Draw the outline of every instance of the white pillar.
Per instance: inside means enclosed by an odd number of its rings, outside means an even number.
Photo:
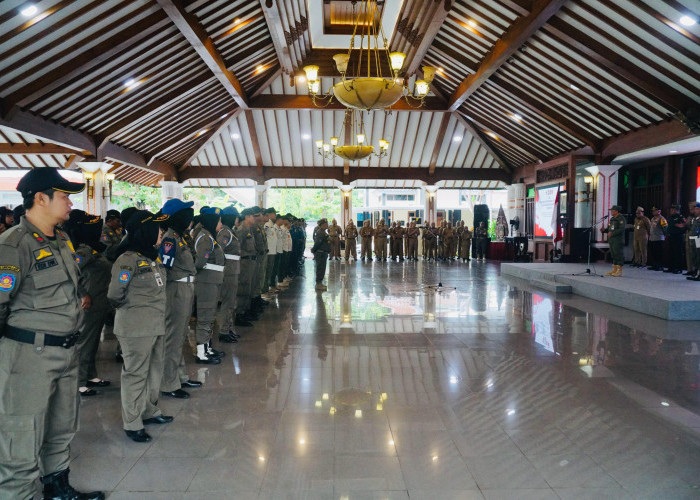
[[[610,207],[617,204],[618,192],[618,171],[622,165],[596,165],[598,166],[586,167],[586,170],[591,173],[594,178],[593,182],[595,193],[595,207],[593,223],[601,221],[602,217],[608,214]],[[603,235],[599,229],[594,232],[596,242],[607,241],[607,234]]]
[[[165,204],[168,200],[173,199],[178,199],[183,200],[184,195],[183,190],[183,184],[176,181],[161,181],[162,195],[162,204]]]
[[[507,185],[507,203],[506,216],[509,221],[516,218],[517,216],[520,222],[519,228],[514,235],[513,233],[511,236],[519,236],[524,233],[525,216],[526,186],[522,183],[515,184]]]
[[[349,185],[343,185],[340,187],[341,193],[341,212],[339,224],[344,230],[347,225],[352,218],[352,195],[353,187]]]
[[[106,213],[111,207],[111,202],[109,196],[109,183],[106,178],[106,174],[98,170],[94,172],[83,171],[83,180],[86,184],[86,188],[83,192],[83,205],[85,212],[103,217],[105,217]]]
[[[439,188],[433,185],[423,186],[422,188],[424,192],[424,224],[429,224],[436,221],[436,202],[437,192]]]
[[[268,186],[263,184],[264,185],[255,185],[255,205],[261,208],[266,208],[267,202],[267,194]]]

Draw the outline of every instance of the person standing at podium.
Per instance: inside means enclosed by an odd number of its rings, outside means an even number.
[[[609,224],[606,228],[602,229],[602,233],[607,233],[613,265],[612,271],[607,272],[606,275],[618,277],[622,275],[622,267],[624,263],[623,249],[624,243],[624,231],[626,224],[626,220],[620,213],[621,209],[619,205],[615,205],[610,208],[611,216]]]

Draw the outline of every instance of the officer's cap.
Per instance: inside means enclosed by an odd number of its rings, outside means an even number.
[[[622,210],[620,206],[619,205],[615,205],[610,208],[610,211],[616,211],[621,212]]]
[[[317,225],[320,226],[324,224],[327,224],[328,222],[326,218],[323,218],[318,221]]]
[[[653,206],[651,210],[653,211],[651,212],[656,211],[660,211],[660,209],[654,206]]]
[[[252,206],[254,207],[250,207],[251,213],[251,215],[258,215],[262,214],[263,211],[262,210],[259,206]]]
[[[276,213],[276,211],[274,207],[270,207],[270,208],[265,209],[263,213],[265,214]]]
[[[216,207],[203,207],[200,211],[201,216],[202,215],[220,215],[222,210]]]
[[[239,213],[237,209],[233,206],[228,206],[221,210],[221,214],[224,215],[232,215],[236,217],[239,217]]]
[[[161,212],[166,215],[171,216],[180,211],[185,209],[190,208],[194,205],[194,202],[192,201],[185,202],[179,199],[175,198],[174,199],[170,199],[162,206]]]
[[[97,215],[93,215],[89,214],[82,210],[76,209],[71,210],[67,224],[72,226],[76,226],[80,224],[100,224],[101,226],[102,218]]]
[[[120,213],[118,210],[110,209],[112,210],[108,210],[105,217],[105,221],[107,221],[115,219],[120,219]]]
[[[679,211],[681,209],[681,205],[679,204],[673,204],[669,207],[671,208]]]
[[[121,221],[124,226],[125,227],[126,227],[130,217],[136,212],[139,210],[135,207],[129,207],[121,211],[120,216]]]
[[[695,203],[695,207],[694,205],[695,208],[700,208],[700,203]]]
[[[639,205],[636,209],[636,212],[644,212],[644,208],[640,206]]]
[[[82,192],[85,188],[85,184],[70,182],[58,173],[58,169],[50,167],[39,167],[31,170],[20,179],[16,189],[22,194],[23,198],[28,198],[39,192],[51,189],[70,194],[74,194]]]
[[[250,208],[244,208],[240,213],[240,215],[241,217],[252,216],[253,214]]]
[[[202,212],[204,211],[210,208],[211,207],[204,205],[206,206],[201,207],[200,210],[200,214],[204,213]]]

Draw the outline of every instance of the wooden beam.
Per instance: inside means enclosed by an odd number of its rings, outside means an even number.
[[[143,170],[160,174],[170,177],[176,177],[176,170],[172,165],[157,159],[148,162],[146,158],[133,150],[112,143],[108,143],[101,146],[98,152],[97,158],[101,161],[108,159],[114,161]]]
[[[445,133],[449,122],[452,115],[451,113],[447,113],[443,115],[443,116],[437,135],[436,140],[431,158],[429,165],[429,174],[434,174],[436,167],[438,156],[444,142],[445,138]]]
[[[283,26],[278,6],[276,1],[271,2],[264,0],[260,0],[262,9],[277,56],[283,72],[289,75],[293,75],[295,70],[292,61],[290,51],[285,38]]]
[[[135,44],[151,36],[169,24],[169,20],[159,12],[154,13],[131,25],[124,25],[118,36],[109,38],[89,49],[71,57],[69,62],[61,65],[18,89],[6,98],[8,104],[24,107],[53,91],[62,88],[76,78],[101,65],[115,56],[127,50]]]
[[[591,62],[597,64],[631,84],[645,93],[661,101],[674,110],[685,112],[697,104],[692,99],[676,89],[656,78],[652,78],[624,55],[616,52],[603,43],[559,19],[552,19],[547,27],[546,31],[584,55]]]
[[[430,183],[446,180],[502,181],[508,185],[511,181],[510,174],[501,169],[479,168],[436,168],[434,174],[430,175],[425,168],[359,167],[353,167],[347,175],[343,173],[343,167],[263,167],[263,172],[261,176],[257,167],[223,166],[221,167],[192,167],[180,172],[180,182],[193,178],[246,178],[253,179],[259,182],[275,178],[290,179],[332,179],[347,183],[361,179],[407,179],[418,180]]]
[[[250,101],[250,109],[298,109],[319,110],[323,109],[336,110],[345,110],[347,108],[335,99],[326,107],[320,108],[314,105],[311,97],[306,95],[261,94]],[[390,108],[387,109],[394,111],[438,112],[447,112],[446,106],[447,104],[442,98],[435,96],[427,96],[422,107],[412,107],[402,98]]]
[[[282,69],[278,68],[275,72],[270,75],[255,91],[252,95],[251,98],[252,100],[262,94],[262,92],[272,85],[272,84],[282,73]]]
[[[66,169],[71,169],[76,162],[81,161],[82,161],[83,157],[78,155],[73,154],[69,156],[68,160],[65,162],[64,167]]]
[[[529,15],[532,9],[532,0],[500,0],[500,3],[522,16],[526,16]]]
[[[674,119],[674,120],[665,121],[618,136],[606,139],[603,143],[601,156],[602,162],[610,162],[616,157],[621,155],[638,151],[649,148],[661,146],[692,137],[697,137],[697,135],[690,132],[686,126]]]
[[[234,74],[227,67],[221,55],[215,46],[213,41],[194,15],[187,12],[180,0],[156,0],[159,4],[195,50],[240,107],[244,109],[248,109],[246,92]]]
[[[528,15],[518,18],[496,43],[490,53],[485,57],[476,73],[465,78],[460,84],[450,99],[449,107],[450,111],[454,111],[492,75],[519,49],[528,41],[530,37],[550,20],[568,0],[534,0],[531,11]]]
[[[247,122],[249,136],[251,141],[255,157],[256,163],[256,171],[258,176],[261,176],[263,172],[263,162],[261,154],[257,131],[253,114],[251,110],[246,110],[245,113],[246,122]]]
[[[183,164],[183,168],[188,167],[193,160],[205,149],[218,134],[223,129],[235,120],[242,110],[241,108],[237,108],[228,114],[230,115],[218,125],[216,127],[212,127],[208,133],[207,131],[207,138],[197,149],[193,154],[189,156]]]
[[[481,131],[477,130],[470,121],[466,119],[459,113],[455,113],[454,115],[457,119],[475,139],[494,159],[506,172],[510,173],[512,172],[512,168],[492,146],[486,139]]]
[[[0,143],[0,154],[13,155],[40,154],[56,154],[75,155],[82,152],[74,149],[63,146],[59,146],[52,144],[41,144],[37,143],[21,144],[14,144]],[[90,153],[88,150],[83,153]]]
[[[439,1],[434,12],[433,12],[428,25],[424,32],[420,43],[413,54],[409,54],[410,62],[406,70],[406,75],[411,76],[418,70],[424,57],[430,48],[435,38],[447,17],[450,9],[445,7],[448,2]]]
[[[527,109],[560,128],[589,146],[595,151],[600,149],[601,141],[574,122],[563,116],[543,102],[534,100],[513,85],[496,75],[489,80],[489,84],[510,94],[516,99],[522,102]]]
[[[539,154],[535,151],[523,146],[521,141],[511,135],[498,127],[484,124],[470,116],[463,115],[463,119],[471,121],[475,125],[485,131],[487,130],[494,133],[497,137],[492,140],[501,140],[514,148],[520,151],[529,157],[537,161],[541,161]]]

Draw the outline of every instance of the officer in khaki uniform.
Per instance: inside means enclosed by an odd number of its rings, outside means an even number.
[[[323,218],[318,221],[317,229],[314,233],[314,243],[310,251],[314,256],[316,285],[315,290],[319,292],[324,292],[328,288],[322,283],[325,276],[328,257],[331,247],[331,243],[327,232],[328,224],[327,219]],[[346,254],[347,256],[347,247]]]
[[[389,231],[389,257],[391,260],[395,260],[397,255],[397,250],[396,252],[397,245],[396,222],[392,222]]]
[[[236,235],[240,243],[241,247],[240,256],[241,254],[239,280],[237,290],[236,326],[253,326],[250,321],[259,319],[256,313],[251,310],[252,286],[252,282],[256,265],[257,253],[253,234],[254,230],[254,218],[251,208],[246,208],[240,213],[243,219],[236,231]]]
[[[357,229],[352,220],[350,220],[345,230],[345,260],[349,261],[350,254],[354,258],[352,259],[357,260],[356,244],[356,240],[358,235]]]
[[[189,398],[189,393],[182,389],[187,387],[194,388],[202,386],[201,382],[190,380],[183,356],[183,347],[185,343],[193,304],[196,272],[193,252],[184,236],[194,217],[193,202],[187,202],[177,199],[169,199],[160,211],[169,218],[165,223],[166,228],[159,247],[159,257],[166,270],[166,302],[163,373],[160,388],[161,393],[165,396],[181,399]]]
[[[360,228],[359,232],[361,239],[361,258],[363,261],[366,259],[372,260],[372,243],[373,229],[370,224],[370,220],[364,220],[362,229]]]
[[[253,276],[251,308],[261,314],[268,302],[261,297],[264,275],[266,271],[267,253],[268,249],[264,227],[265,221],[262,209],[260,207],[252,206],[254,221],[253,236],[254,238],[257,258],[255,262],[255,271]]]
[[[389,230],[385,223],[384,219],[380,219],[374,232],[374,249],[376,257],[378,261],[386,261],[387,253],[387,237],[389,233]]]
[[[331,245],[330,260],[340,260],[340,240],[342,236],[342,229],[337,224],[336,219],[333,219],[331,225],[329,226],[328,233],[331,240]]]
[[[123,238],[123,230],[121,221],[120,212],[116,210],[108,210],[105,219],[100,240],[106,247],[104,252],[108,259],[113,261],[116,257],[115,253]]]
[[[624,232],[626,224],[626,219],[620,213],[621,207],[617,205],[610,207],[610,212],[611,216],[607,227],[602,229],[602,233],[607,233],[611,256],[613,264],[613,269],[605,274],[617,277],[622,276],[622,267],[624,263],[623,249],[624,243]]]
[[[435,228],[435,223],[430,224],[432,225],[427,225],[423,230],[423,235],[425,258],[428,260],[436,260],[437,234],[437,228]]]
[[[409,222],[409,226],[406,231],[407,251],[407,259],[417,261],[418,238],[420,231],[416,226],[416,222]]]
[[[644,207],[638,206],[636,210],[636,216],[634,221],[633,254],[633,260],[632,267],[645,267],[647,262],[647,249],[651,225],[650,221],[644,214]]]
[[[82,282],[85,288],[83,299],[85,303],[83,320],[79,328],[80,338],[76,344],[79,352],[79,374],[78,379],[80,395],[88,397],[99,394],[92,388],[109,386],[110,382],[97,377],[95,359],[99,344],[101,331],[111,310],[106,295],[111,276],[112,263],[100,253],[106,247],[100,241],[103,221],[101,217],[87,214],[81,210],[71,210],[69,221],[64,226],[76,250],[74,258],[79,268]]]
[[[116,310],[114,331],[120,343],[124,362],[121,375],[121,396],[123,425],[126,435],[135,442],[149,442],[151,437],[143,427],[148,424],[165,424],[173,421],[173,416],[164,416],[157,405],[163,370],[163,353],[165,329],[166,294],[166,269],[160,262],[156,246],[159,242],[160,223],[168,216],[157,218],[149,211],[140,210],[133,215],[127,224],[126,251],[118,257],[113,266],[111,279],[107,296]]]
[[[693,265],[695,272],[686,277],[687,280],[700,281],[700,247],[698,241],[700,238],[700,203],[696,203],[691,214],[688,232],[690,236],[689,237],[692,244]]]
[[[217,234],[217,241],[223,250],[225,259],[224,278],[220,295],[220,303],[216,318],[219,334],[219,341],[229,343],[237,343],[239,336],[233,331],[233,317],[236,307],[237,293],[240,271],[241,246],[238,238],[233,229],[239,216],[237,209],[232,206],[222,209],[222,227]]]
[[[36,476],[40,473],[44,497],[66,499],[105,499],[101,491],[85,494],[76,492],[69,484],[69,447],[77,429],[79,400],[77,392],[78,356],[75,344],[81,319],[81,301],[79,297],[79,275],[72,245],[66,234],[56,229],[56,225],[68,221],[71,205],[68,195],[82,192],[84,184],[67,182],[54,168],[45,167],[31,170],[19,181],[17,189],[22,195],[27,212],[15,225],[0,236],[0,397],[0,498],[26,500],[34,497]]]
[[[398,257],[400,262],[404,260],[404,239],[406,235],[406,230],[402,226],[402,222],[398,221],[395,232],[396,238],[396,253]]]
[[[473,235],[468,226],[463,226],[463,230],[461,234],[460,243],[460,258],[464,261],[470,261],[470,254],[472,243],[472,239]]]
[[[220,209],[216,208],[201,209],[200,215],[202,227],[195,240],[195,266],[198,272],[195,287],[197,315],[196,332],[196,341],[197,345],[196,362],[200,364],[219,364],[224,353],[213,349],[211,342],[219,295],[219,290],[224,279],[225,259],[224,252],[213,236],[221,229]]]

